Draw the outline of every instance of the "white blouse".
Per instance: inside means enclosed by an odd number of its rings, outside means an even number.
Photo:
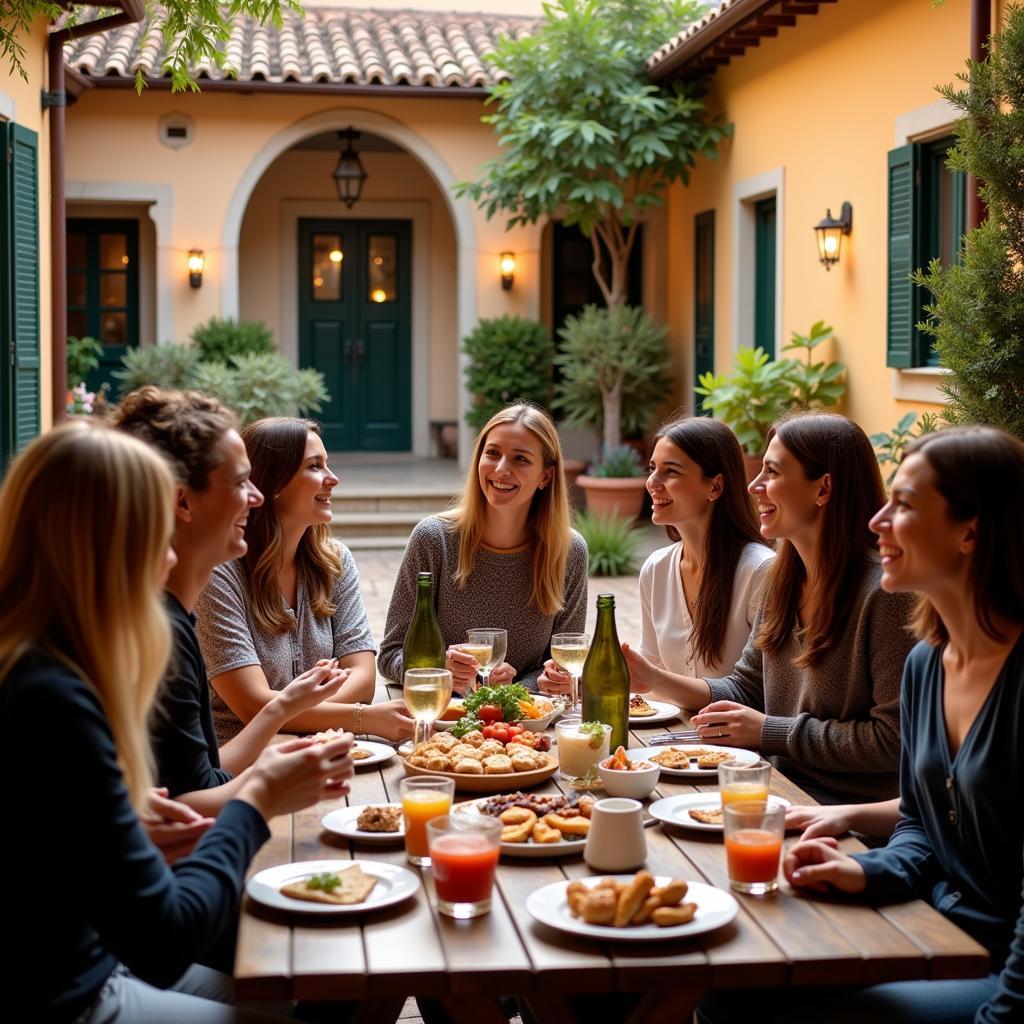
[[[693,656],[689,645],[693,625],[684,595],[680,569],[682,545],[680,541],[652,553],[640,571],[639,583],[642,621],[640,653],[654,664],[674,673],[697,677],[719,677],[731,673],[747,642],[758,603],[760,584],[774,552],[763,544],[749,542],[742,551],[735,573],[731,607],[720,660],[717,664],[708,664]]]

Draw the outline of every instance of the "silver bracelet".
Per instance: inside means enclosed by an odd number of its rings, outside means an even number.
[[[363,734],[362,723],[362,714],[364,705],[358,702],[355,704],[354,715],[354,733],[358,735]]]

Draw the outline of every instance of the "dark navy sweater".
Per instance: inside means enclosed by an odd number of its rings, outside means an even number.
[[[8,950],[0,960],[0,987],[12,1020],[71,1021],[92,1002],[119,960],[151,985],[169,987],[216,940],[225,923],[236,915],[246,867],[269,833],[264,820],[250,804],[230,801],[192,855],[169,868],[148,838],[129,799],[107,720],[96,694],[69,669],[50,659],[29,655],[0,682],[0,818],[5,824],[0,848],[0,875],[4,880],[4,926]]]

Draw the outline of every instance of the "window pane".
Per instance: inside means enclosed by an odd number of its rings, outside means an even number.
[[[87,264],[86,245],[86,239],[84,234],[73,232],[67,234],[67,261],[69,266],[79,268],[83,267]]]
[[[86,305],[87,298],[86,281],[86,273],[79,273],[69,272],[67,278],[67,302],[69,306],[82,306]]]
[[[100,320],[101,325],[100,340],[106,345],[123,345],[127,343],[127,312],[108,312],[104,311],[101,315]]]
[[[341,297],[343,264],[344,258],[343,239],[340,234],[314,234],[313,239],[312,270],[312,296],[315,301],[340,301]]]
[[[67,318],[67,332],[69,337],[75,337],[80,338],[88,334],[86,319],[86,313],[83,311],[69,311]]]
[[[100,276],[100,306],[105,307],[124,308],[127,303],[127,278],[125,274],[105,273]]]
[[[382,303],[394,301],[398,298],[396,278],[396,259],[397,245],[395,235],[370,235],[368,247],[368,279],[369,285],[368,298],[375,303]]]
[[[127,237],[123,234],[100,234],[100,268],[106,270],[110,269],[123,270],[129,265],[129,258],[127,248]]]

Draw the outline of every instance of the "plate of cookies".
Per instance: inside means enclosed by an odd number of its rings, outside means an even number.
[[[731,760],[743,763],[752,763],[761,759],[755,752],[740,748],[706,745],[658,746],[628,750],[627,757],[631,760],[652,762],[660,766],[662,775],[716,782],[718,764]]]
[[[558,769],[558,760],[548,753],[535,750],[522,743],[512,742],[505,744],[495,739],[485,739],[481,732],[469,732],[461,740],[446,731],[434,735],[403,758],[406,775],[436,775],[454,779],[456,791],[475,792],[497,792],[533,786],[551,777]]]
[[[706,793],[684,794],[663,798],[652,803],[648,809],[649,815],[663,823],[701,831],[722,833],[724,828],[722,803],[718,793]],[[790,802],[784,798],[769,794],[768,807],[790,807]]]
[[[364,805],[342,807],[327,814],[320,821],[325,830],[348,839],[368,844],[379,845],[398,843],[404,841],[405,829],[401,805],[396,804]]]
[[[395,756],[394,748],[385,743],[362,740],[357,740],[352,745],[350,754],[356,767],[368,767],[383,763]],[[327,742],[343,735],[344,730],[336,729],[330,729],[316,733],[311,737],[317,742]]]
[[[629,721],[631,725],[651,725],[666,722],[677,718],[681,712],[679,707],[670,703],[647,699],[641,694],[631,694],[629,704]]]
[[[489,815],[500,819],[503,826],[501,849],[503,855],[520,858],[560,857],[582,854],[590,826],[590,813],[595,799],[587,794],[574,793],[570,798],[557,793],[531,794],[516,792],[463,803],[453,807],[453,814]]]
[[[601,878],[595,877],[552,883],[530,894],[526,903],[527,910],[537,921],[563,932],[610,941],[646,941],[683,938],[717,929],[731,922],[738,912],[738,904],[731,894],[709,885],[641,871],[635,875],[619,875]]]

